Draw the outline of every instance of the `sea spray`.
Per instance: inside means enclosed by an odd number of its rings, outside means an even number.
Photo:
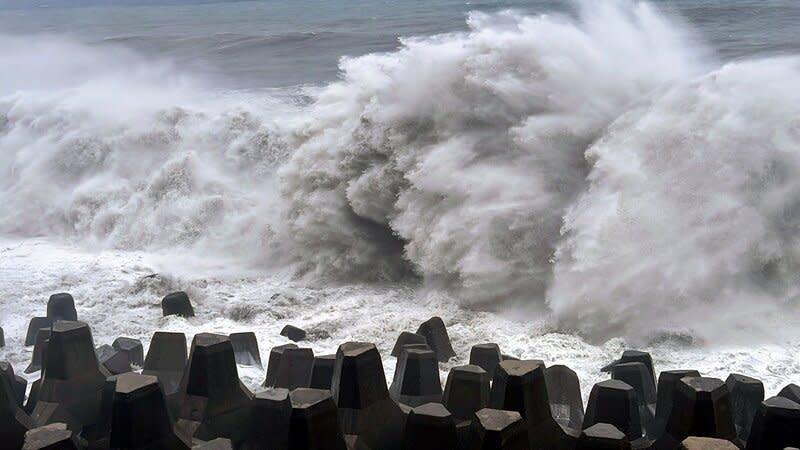
[[[800,167],[800,93],[794,88],[800,84],[800,58],[787,58],[733,63],[693,81],[679,85],[621,116],[586,153],[592,168],[587,189],[569,206],[555,260],[554,279],[548,290],[548,304],[563,322],[589,336],[638,335],[688,326],[708,338],[736,339],[732,330],[745,330],[746,339],[778,331],[764,324],[798,307],[798,288],[800,213],[798,171]]]
[[[2,36],[6,58],[21,55],[6,65],[16,70],[4,72],[0,105],[0,199],[4,206],[0,227],[5,232],[27,235],[53,235],[79,239],[91,245],[123,249],[195,250],[206,258],[236,254],[241,264],[275,263],[280,252],[271,246],[271,221],[280,219],[273,206],[274,178],[270,175],[290,151],[273,119],[280,117],[288,125],[297,108],[278,95],[215,91],[200,80],[181,74],[164,61],[151,61],[118,47],[93,48],[47,35],[28,38]],[[24,54],[30,47],[49,59],[46,72],[38,59]]]
[[[600,341],[612,335],[646,339],[661,331],[684,330],[704,338],[737,326],[751,335],[768,332],[770,321],[748,322],[755,314],[764,319],[796,304],[797,267],[795,179],[798,171],[798,66],[793,58],[743,61],[721,66],[678,20],[666,16],[648,3],[580,2],[575,15],[524,16],[513,12],[469,15],[467,32],[404,39],[398,51],[343,59],[340,80],[313,92],[310,105],[274,92],[217,92],[165,62],[152,61],[117,47],[92,48],[57,37],[4,38],[4,64],[18,69],[3,73],[0,108],[0,231],[27,236],[60,236],[103,247],[193,255],[195,261],[224,260],[225,264],[266,271],[287,268],[313,283],[418,280],[448,291],[450,297],[473,307],[539,309],[555,315],[557,327]],[[26,48],[47,59],[48,71]]]
[[[586,186],[590,167],[584,153],[619,115],[674,85],[703,73],[705,58],[686,30],[664,18],[647,4],[604,2],[583,4],[577,19],[560,16],[525,17],[509,12],[496,15],[472,14],[469,19],[470,32],[406,40],[399,51],[345,60],[342,64],[343,80],[321,91],[304,131],[309,137],[281,170],[283,196],[289,206],[289,226],[301,258],[320,273],[359,278],[397,273],[406,265],[427,280],[445,284],[462,302],[484,304],[542,302],[553,277],[553,254],[561,238],[562,215]]]

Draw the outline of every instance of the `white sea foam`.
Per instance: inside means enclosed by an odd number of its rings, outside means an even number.
[[[567,323],[589,335],[642,334],[636,322],[663,329],[686,327],[710,340],[768,338],[791,331],[797,317],[800,214],[798,171],[800,164],[800,80],[800,60],[793,58],[731,64],[689,83],[679,85],[619,118],[586,154],[592,166],[588,187],[569,208],[556,256],[555,277],[548,294],[549,306]]]
[[[188,341],[198,332],[230,333],[240,331],[255,331],[265,365],[270,347],[290,342],[278,334],[285,324],[294,324],[308,330],[310,339],[301,343],[319,355],[335,353],[339,343],[353,340],[375,342],[382,355],[387,379],[391,382],[397,360],[389,354],[400,331],[415,331],[420,323],[436,313],[445,320],[457,357],[441,367],[442,383],[451,367],[468,363],[470,346],[487,341],[499,343],[503,352],[521,358],[542,359],[548,364],[566,364],[578,373],[585,401],[593,384],[608,377],[598,370],[619,355],[631,343],[617,337],[597,346],[571,334],[557,333],[541,318],[521,321],[516,317],[463,309],[449,297],[398,284],[385,285],[309,288],[283,277],[256,275],[220,276],[216,269],[175,276],[174,260],[163,260],[149,253],[125,251],[86,251],[78,247],[39,238],[20,240],[0,239],[0,303],[7,346],[0,349],[0,360],[9,360],[20,375],[32,358],[32,347],[23,347],[29,318],[45,313],[47,297],[55,292],[70,291],[75,298],[79,319],[91,324],[95,345],[111,344],[118,335],[140,338],[147,349],[154,330],[185,332]],[[796,358],[800,345],[796,340],[753,345],[718,342],[713,346],[688,346],[672,339],[642,347],[652,353],[657,370],[695,368],[705,375],[724,379],[732,371],[762,379],[768,396],[774,395],[789,382],[800,383],[800,361]],[[191,297],[197,315],[193,318],[161,317],[160,300],[165,292],[184,288]],[[266,371],[240,365],[239,374],[250,389],[259,390]],[[32,383],[38,376],[38,372],[25,375]]]

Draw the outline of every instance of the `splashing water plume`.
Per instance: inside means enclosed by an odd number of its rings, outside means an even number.
[[[645,2],[579,2],[575,15],[470,14],[466,32],[405,39],[397,51],[342,59],[340,80],[312,92],[313,102],[304,106],[274,92],[211,93],[202,81],[179,75],[169,64],[147,61],[130,52],[92,49],[46,37],[36,38],[34,45],[49,56],[47,72],[22,49],[32,43],[0,36],[8,49],[0,62],[21,68],[0,78],[0,203],[5,205],[0,228],[3,233],[67,236],[107,248],[192,251],[202,259],[224,258],[226,263],[263,269],[289,266],[305,280],[345,282],[422,280],[470,306],[548,311],[561,327],[597,341],[615,336],[646,339],[661,331],[684,330],[708,338],[733,327],[767,334],[770,321],[752,324],[753,313],[767,317],[797,306],[798,208],[800,157],[800,63],[797,58],[750,60],[720,66],[685,26]]]

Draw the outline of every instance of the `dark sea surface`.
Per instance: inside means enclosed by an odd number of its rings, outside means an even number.
[[[511,8],[525,14],[572,14],[574,3],[565,1],[513,0],[492,1],[416,0],[383,1],[377,0],[338,0],[211,2],[170,2],[156,6],[150,2],[72,2],[39,0],[35,2],[6,0],[0,2],[0,33],[17,35],[50,34],[69,36],[93,46],[121,45],[152,57],[168,59],[181,68],[215,78],[228,87],[259,88],[321,83],[336,78],[338,58],[396,49],[400,38],[466,30],[466,15],[472,11],[493,12]],[[800,2],[792,0],[663,0],[651,2],[663,10],[684,20],[724,59],[798,52],[800,44]]]

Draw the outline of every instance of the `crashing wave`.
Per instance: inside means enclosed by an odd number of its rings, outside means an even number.
[[[90,48],[54,38],[0,38],[5,44],[1,62],[21,69],[0,75],[0,232],[68,236],[120,249],[191,249],[200,258],[225,257],[248,266],[290,267],[306,279],[354,282],[419,278],[469,305],[544,308],[558,319],[559,327],[599,340],[611,336],[646,337],[648,330],[691,329],[705,334],[708,321],[731,327],[752,328],[752,316],[767,317],[797,303],[798,173],[800,169],[800,64],[796,58],[743,61],[720,66],[685,26],[646,3],[583,2],[575,15],[471,14],[466,32],[403,40],[399,51],[343,59],[340,80],[314,91],[311,105],[298,105],[271,92],[213,92],[203,83],[177,74],[173,67],[120,50]],[[43,61],[25,51],[31,47],[47,57],[48,70],[41,75]]]

